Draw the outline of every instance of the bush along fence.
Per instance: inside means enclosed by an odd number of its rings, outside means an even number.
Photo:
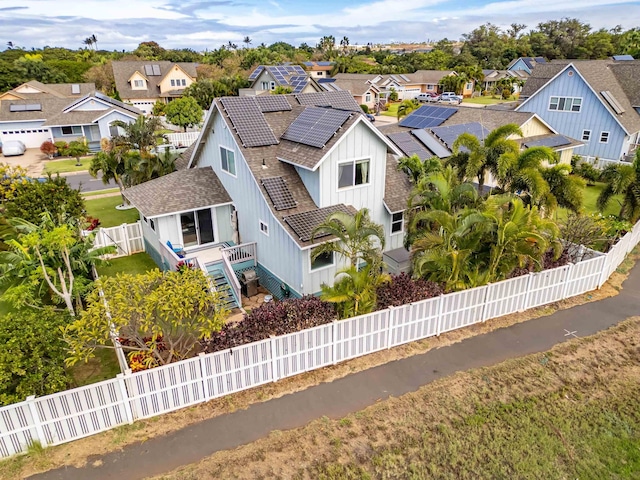
[[[38,398],[30,397],[23,402],[0,408],[0,457],[7,457],[27,450],[31,443],[38,441],[44,446],[61,444],[141,419],[166,413],[240,391],[360,356],[461,328],[504,315],[555,302],[599,288],[640,240],[640,222],[606,254],[592,254],[588,260],[475,288],[383,310],[236,347],[207,354],[160,367],[135,373],[120,374],[114,379]]]

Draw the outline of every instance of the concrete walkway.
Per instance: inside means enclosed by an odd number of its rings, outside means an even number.
[[[324,416],[339,418],[392,396],[398,396],[415,390],[437,379],[455,372],[496,364],[508,359],[548,350],[557,344],[578,337],[588,336],[608,328],[629,317],[640,314],[640,266],[635,266],[623,285],[624,289],[618,296],[560,311],[552,315],[529,321],[470,338],[458,343],[356,373],[330,383],[325,383],[279,398],[253,405],[248,409],[210,419],[169,434],[125,447],[120,451],[90,458],[88,464],[100,459],[102,463],[99,467],[88,466],[83,468],[64,467],[28,478],[42,480],[112,480],[116,478],[139,479],[168,472],[180,466],[194,463],[220,450],[231,449],[264,437],[274,430],[285,430],[303,426],[313,420]]]

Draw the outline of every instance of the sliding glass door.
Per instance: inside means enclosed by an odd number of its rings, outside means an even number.
[[[214,227],[211,209],[200,209],[202,210],[182,213],[180,217],[183,241],[183,246],[186,247],[201,245],[215,242]]]

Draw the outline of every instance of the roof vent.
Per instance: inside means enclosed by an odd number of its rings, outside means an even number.
[[[71,87],[71,93],[74,94],[80,94],[80,85],[78,84],[72,84]]]

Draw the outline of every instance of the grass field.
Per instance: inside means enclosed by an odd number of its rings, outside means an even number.
[[[122,210],[116,210],[116,206],[122,204],[122,198],[118,194],[117,196],[95,199],[87,199],[85,202],[87,215],[96,218],[100,218],[100,227],[109,227],[121,225],[123,223],[135,223],[139,218],[139,214],[136,209]]]
[[[105,380],[111,379],[121,372],[114,349],[96,349],[95,356],[86,362],[80,362],[69,368],[68,371],[73,380],[73,388],[99,382]]]
[[[584,212],[588,214],[595,214],[600,213],[596,205],[596,202],[598,197],[604,188],[605,184],[598,182],[593,186],[587,186],[584,191],[584,200],[583,204]],[[622,195],[615,195],[610,201],[607,207],[603,213],[603,215],[618,215],[620,211],[620,202],[622,199]],[[565,219],[569,216],[569,210],[562,208],[558,208],[556,212],[555,219],[561,221]]]
[[[158,267],[151,257],[145,252],[140,253],[125,257],[118,258],[110,260],[108,265],[104,265],[97,267],[98,273],[101,276],[114,276],[119,273],[140,274],[158,268]]]
[[[159,477],[166,480],[188,480],[221,478],[424,479],[529,478],[552,479],[637,479],[640,467],[640,374],[637,339],[640,335],[640,319],[637,317],[598,335],[555,347],[552,351],[507,361],[496,366],[456,374],[398,398],[390,399],[336,421],[325,417],[297,430],[272,432],[268,438],[228,451],[220,452],[199,463]]]
[[[119,193],[119,188],[107,188],[107,189],[89,192],[82,192],[82,196],[85,198],[94,196],[99,195]]]
[[[54,160],[50,160],[46,162],[44,168],[43,173],[64,173],[80,171],[84,171],[88,170],[92,157],[90,156],[81,158],[81,166],[76,166],[76,159]]]
[[[510,99],[506,100],[499,98],[495,98],[491,96],[482,96],[478,97],[468,98],[463,99],[463,104],[466,103],[486,105],[490,105],[503,103],[514,102],[515,98],[511,97]]]
[[[397,117],[397,113],[398,107],[401,103],[392,103],[388,104],[388,110],[384,111],[380,111],[381,116],[382,115],[389,116],[396,118]]]

